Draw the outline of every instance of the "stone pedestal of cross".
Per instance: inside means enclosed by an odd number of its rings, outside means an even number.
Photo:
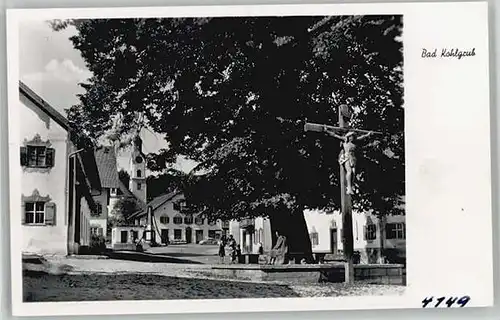
[[[377,132],[355,129],[348,129],[346,122],[351,117],[351,113],[346,105],[339,106],[338,115],[339,116],[338,127],[327,125],[311,123],[306,123],[304,127],[305,131],[327,132],[331,135],[342,140],[341,145],[341,151],[339,155],[340,173],[341,207],[343,236],[342,240],[343,246],[344,257],[346,261],[345,274],[345,282],[350,283],[354,282],[354,263],[353,259],[354,247],[352,219],[352,188],[349,190],[346,185],[352,186],[352,181],[355,177],[350,174],[351,181],[346,181],[346,168],[355,167],[355,161],[351,164],[345,166],[345,161],[350,161],[348,155],[345,154],[346,150],[354,149],[355,145],[354,142],[348,142],[348,136],[358,133],[365,133],[358,140],[364,139],[374,133],[381,134]],[[343,131],[347,133],[345,136],[336,135],[334,131]],[[345,146],[349,143],[353,146]]]

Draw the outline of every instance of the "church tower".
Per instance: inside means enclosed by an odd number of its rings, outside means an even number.
[[[142,139],[137,135],[133,142],[133,149],[131,154],[130,165],[130,180],[129,189],[137,198],[147,204],[146,178],[146,165],[145,156],[142,151]]]

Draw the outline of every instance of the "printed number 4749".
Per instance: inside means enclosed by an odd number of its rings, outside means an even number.
[[[460,298],[456,297],[450,297],[446,300],[447,297],[440,297],[435,299],[431,296],[426,298],[422,301],[423,306],[421,307],[425,308],[428,307],[432,307],[436,308],[440,306],[440,305],[444,306],[445,305],[449,308],[453,306],[455,304],[461,306],[459,307],[464,307],[470,300],[470,296],[464,296]]]

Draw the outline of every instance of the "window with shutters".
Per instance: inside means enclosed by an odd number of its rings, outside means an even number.
[[[376,238],[376,231],[377,229],[375,224],[368,224],[370,225],[366,225],[364,229],[364,236],[365,240],[375,240]]]
[[[405,227],[404,223],[388,223],[386,226],[386,239],[405,239]]]
[[[25,205],[25,223],[28,224],[45,224],[45,202],[26,202]]]
[[[104,236],[104,229],[102,227],[96,226],[94,226],[90,228],[90,231],[91,235],[102,236]]]
[[[50,148],[51,144],[50,141],[42,141],[41,137],[37,134],[33,139],[29,141],[25,140],[24,145],[20,149],[20,158],[21,166],[28,168],[49,168],[54,166],[55,150],[56,149]]]
[[[186,216],[184,219],[184,224],[192,224],[193,222],[193,217],[189,215],[190,216]]]
[[[55,203],[51,202],[51,198],[48,196],[41,196],[36,188],[30,196],[26,196],[22,195],[22,204],[23,208],[22,223],[28,225],[55,225],[56,220],[56,208]]]
[[[160,223],[163,224],[168,224],[169,222],[169,217],[167,216],[160,216]]]
[[[53,167],[54,163],[54,148],[49,148],[38,146],[27,146],[25,147],[21,147],[21,165],[25,167],[34,168],[44,168]]]
[[[102,212],[103,208],[101,203],[100,202],[96,202],[95,205],[95,211],[93,211],[91,215],[94,217],[97,217],[102,215]]]
[[[182,216],[178,215],[174,217],[173,220],[174,224],[182,224],[183,221]]]

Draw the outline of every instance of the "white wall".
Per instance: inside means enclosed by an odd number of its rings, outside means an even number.
[[[235,220],[231,220],[230,223],[229,230],[229,234],[232,235],[236,242],[239,243],[241,242],[241,237],[240,233],[239,222]]]
[[[21,187],[23,195],[28,196],[32,194],[35,188],[38,190],[41,196],[50,196],[51,200],[56,206],[56,223],[52,226],[43,226],[23,225],[22,231],[23,241],[23,251],[27,252],[45,254],[59,254],[63,255],[67,254],[67,242],[68,238],[67,229],[67,205],[66,201],[67,181],[67,158],[68,148],[67,144],[68,134],[64,129],[43,112],[39,110],[28,100],[21,96],[18,109],[20,113],[19,117],[22,121],[23,125],[18,128],[21,140],[21,146],[24,139],[32,140],[36,133],[40,135],[43,141],[50,140],[51,144],[51,148],[55,148],[55,153],[54,166],[48,172],[31,172],[22,168],[19,162],[19,169],[22,173],[21,178]]]
[[[343,251],[342,237],[342,217],[339,212],[327,213],[317,210],[305,210],[304,215],[309,233],[318,232],[318,243],[312,247],[314,253],[332,253],[331,229],[337,229],[336,235],[337,251]],[[378,218],[370,214],[353,212],[353,231],[354,249],[361,251],[369,249],[380,249],[381,230]],[[260,217],[255,219],[255,235],[261,227],[263,230],[263,239],[262,243],[265,251],[269,251],[272,247],[272,240],[270,220],[265,218]],[[384,239],[384,248],[396,248],[404,251],[406,243],[406,239]],[[237,243],[242,243],[242,232],[237,221],[234,220],[230,222],[230,229]],[[364,227],[368,224],[375,224],[377,227],[375,240],[366,240],[364,236]],[[405,223],[405,216],[388,216],[385,223]],[[257,249],[257,245],[253,245],[254,253]]]
[[[90,212],[88,204],[85,198],[82,198],[81,203],[81,220],[80,229],[80,245],[82,246],[86,246],[90,245]]]
[[[111,240],[111,244],[113,245],[122,243],[121,240],[121,232],[123,231],[127,231],[127,243],[132,243],[131,234],[132,230],[137,232],[138,234],[138,239],[141,239],[145,230],[143,227],[133,226],[129,226],[125,227],[113,227],[112,229]]]
[[[111,196],[109,200],[109,205],[107,206],[108,214],[107,218],[108,217],[111,215],[112,215],[113,208],[120,198],[119,196]]]
[[[168,236],[170,240],[174,240],[174,229],[181,229],[181,240],[186,241],[186,228],[192,228],[191,239],[192,244],[196,242],[196,231],[199,230],[204,233],[201,240],[208,238],[210,230],[220,234],[222,230],[220,221],[216,221],[215,225],[209,225],[207,218],[204,219],[203,224],[199,225],[195,223],[196,214],[193,214],[193,224],[184,224],[185,215],[174,209],[173,202],[184,199],[183,195],[178,195],[171,200],[163,204],[153,212],[158,230],[154,229],[156,233],[156,238],[157,242],[161,242],[161,230],[164,229],[168,230]],[[182,224],[175,224],[173,220],[176,215],[182,216]],[[162,223],[161,220],[162,215],[168,217],[168,223]]]
[[[257,238],[257,242],[259,240],[261,240],[262,245],[265,252],[270,251],[272,248],[272,236],[271,231],[270,220],[266,218],[259,217],[255,219],[255,235]],[[262,238],[263,239],[258,239],[258,234],[260,229],[262,229]],[[258,246],[254,246],[254,251],[256,254],[258,250]]]
[[[342,217],[338,211],[331,213],[326,213],[322,211],[314,210],[306,210],[304,214],[309,233],[312,233],[314,230],[318,232],[318,244],[313,247],[313,252],[331,252],[332,248],[331,249],[330,229],[336,225],[337,230],[337,246],[338,250],[343,250],[343,246],[341,237],[342,221]],[[381,236],[383,236],[379,220],[376,216],[366,213],[353,212],[353,231],[354,249],[359,250],[372,249],[381,247],[380,242]],[[404,248],[406,244],[406,239],[384,239],[384,248]],[[373,241],[365,239],[364,234],[365,226],[371,224],[376,224],[376,237]],[[400,215],[398,216],[386,216],[386,223],[405,223],[405,216]]]

